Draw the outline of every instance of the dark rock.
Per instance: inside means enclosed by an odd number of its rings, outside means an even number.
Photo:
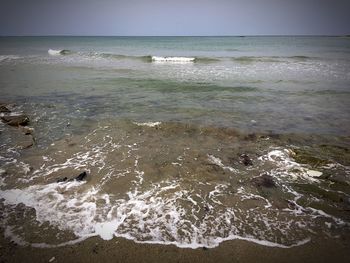
[[[80,174],[75,178],[77,181],[81,181],[84,180],[87,175],[87,174],[85,171]]]
[[[0,105],[0,113],[10,113],[11,112],[6,106],[2,105]]]
[[[262,176],[256,177],[252,179],[252,182],[256,187],[261,188],[259,187],[271,188],[276,187],[276,185],[273,179],[273,177],[266,174],[263,174]]]
[[[202,247],[203,250],[208,250],[208,248],[206,247]]]
[[[246,166],[252,166],[253,164],[252,160],[251,160],[247,154],[242,154],[240,157],[240,159],[241,163],[242,163]]]
[[[93,253],[98,254],[98,246],[97,245],[93,248],[92,252],[93,250]]]
[[[20,115],[16,116],[5,116],[1,117],[1,120],[5,123],[12,126],[26,126],[29,122],[29,117],[25,115]]]
[[[57,180],[57,183],[64,182],[68,180],[68,178],[66,177],[62,178],[61,178]]]

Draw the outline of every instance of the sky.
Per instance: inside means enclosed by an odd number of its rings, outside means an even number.
[[[0,0],[0,36],[13,35],[99,35],[142,36],[217,35],[350,35],[350,0],[113,0]]]

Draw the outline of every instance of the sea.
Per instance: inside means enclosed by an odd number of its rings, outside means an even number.
[[[288,248],[302,245],[318,238],[341,239],[350,235],[350,37],[295,36],[215,37],[63,37],[0,37],[0,102],[8,111],[2,110],[0,118],[25,114],[30,119],[27,127],[10,126],[4,121],[0,122],[0,227],[4,236],[19,245],[38,247],[58,247],[80,242],[95,235],[106,240],[121,237],[143,243],[173,245],[184,248],[215,247],[228,240],[244,240],[266,246]]]

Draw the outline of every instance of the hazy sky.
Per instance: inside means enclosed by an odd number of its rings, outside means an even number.
[[[350,34],[350,0],[113,0],[0,0],[0,35],[244,35],[309,34]]]

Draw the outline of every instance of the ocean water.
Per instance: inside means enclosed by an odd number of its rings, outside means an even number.
[[[215,247],[225,240],[242,239],[268,246],[289,247],[303,244],[315,238],[341,238],[349,235],[350,209],[350,38],[346,37],[289,37],[0,37],[0,100],[12,112],[0,116],[26,113],[30,119],[29,127],[34,129],[31,135],[24,135],[22,129],[0,123],[0,200],[3,234],[19,244],[46,247],[67,245],[96,235],[106,240],[118,236],[142,242],[176,245],[180,247]],[[83,171],[87,172],[87,178],[81,182],[73,179]]]

